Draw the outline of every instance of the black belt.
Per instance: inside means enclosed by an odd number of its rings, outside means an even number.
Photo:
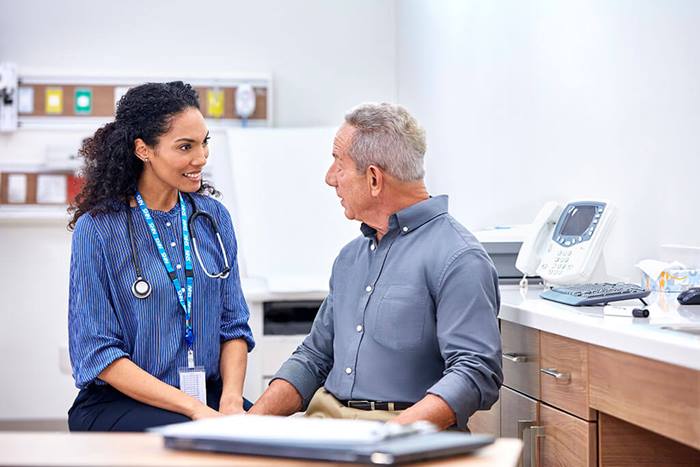
[[[367,400],[339,400],[340,403],[347,407],[362,410],[404,410],[412,406],[412,403],[400,402],[369,401]],[[393,408],[389,405],[393,403]]]

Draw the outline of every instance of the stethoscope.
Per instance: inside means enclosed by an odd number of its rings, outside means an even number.
[[[217,222],[209,213],[198,210],[197,206],[192,196],[188,193],[183,193],[192,205],[193,209],[193,213],[188,220],[188,225],[192,243],[194,247],[195,255],[202,269],[208,277],[218,279],[225,279],[229,276],[231,269],[229,265],[227,255],[219,230]],[[208,220],[217,238],[224,261],[225,268],[220,272],[216,273],[210,273],[204,265],[199,252],[196,236],[193,226],[194,221],[200,216]],[[142,271],[133,234],[133,221],[131,215],[130,208],[127,211],[127,228],[131,246],[132,260],[136,273],[136,278],[131,287],[132,292],[135,297],[141,299],[147,298],[152,293],[152,286],[144,277]]]

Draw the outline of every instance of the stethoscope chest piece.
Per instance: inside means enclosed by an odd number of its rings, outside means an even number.
[[[152,289],[150,283],[140,276],[133,282],[131,289],[133,294],[136,298],[143,299],[147,298],[151,293]]]

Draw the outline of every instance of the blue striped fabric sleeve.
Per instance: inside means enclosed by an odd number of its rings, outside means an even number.
[[[129,356],[120,325],[110,300],[109,275],[106,265],[103,245],[94,221],[91,215],[84,215],[78,221],[73,235],[70,268],[69,313],[69,346],[74,378],[77,387],[82,388],[93,382],[104,369],[117,359]]]
[[[254,348],[255,344],[252,333],[248,323],[249,317],[249,310],[241,288],[241,284],[238,266],[237,249],[237,243],[231,218],[229,212],[219,204],[219,219],[221,219],[220,232],[226,249],[229,254],[229,260],[231,267],[231,274],[227,279],[224,287],[223,308],[221,319],[221,332],[220,336],[221,342],[241,338],[245,339],[249,352]]]

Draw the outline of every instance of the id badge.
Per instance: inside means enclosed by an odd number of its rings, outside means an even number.
[[[181,367],[178,369],[179,377],[179,385],[181,390],[187,394],[199,400],[206,405],[207,403],[205,370],[203,366],[198,366],[194,367]]]

